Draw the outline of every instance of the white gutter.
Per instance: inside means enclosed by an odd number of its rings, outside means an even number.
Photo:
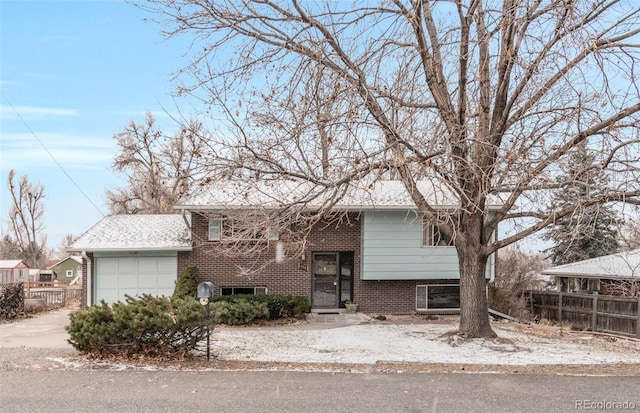
[[[92,262],[91,258],[87,255],[86,251],[82,251],[82,256],[87,262],[87,282],[85,287],[87,296],[87,301],[86,303],[88,307],[92,306]]]
[[[185,208],[182,208],[181,211],[181,215],[186,226],[189,231],[190,235],[191,233],[191,226],[189,222],[186,217],[186,212]]]

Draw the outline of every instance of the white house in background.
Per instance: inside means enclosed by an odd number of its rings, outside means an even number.
[[[581,292],[590,293],[597,292],[601,294],[616,295],[633,295],[640,294],[640,249],[633,250],[552,267],[542,271],[541,275],[555,278],[557,290],[563,292]],[[627,289],[634,289],[628,292]]]
[[[30,267],[22,260],[0,260],[0,283],[25,282],[29,280],[29,271]]]

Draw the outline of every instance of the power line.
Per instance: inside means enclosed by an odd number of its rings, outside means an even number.
[[[0,92],[2,96],[7,103],[22,122],[31,134],[42,147],[48,154],[55,163],[58,166],[71,182],[88,201],[104,218],[106,216],[102,211],[91,199],[84,191],[75,181],[44,144],[39,138],[29,125],[6,96],[4,92]]]

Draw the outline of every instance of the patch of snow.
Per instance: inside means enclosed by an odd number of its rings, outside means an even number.
[[[221,360],[275,362],[344,363],[372,364],[378,362],[464,363],[489,365],[588,364],[640,363],[640,347],[632,343],[631,348],[610,347],[596,343],[568,338],[539,336],[527,331],[516,331],[511,327],[493,326],[500,338],[464,340],[448,334],[457,327],[448,323],[434,324],[366,324],[326,329],[219,328],[212,333],[212,353]]]

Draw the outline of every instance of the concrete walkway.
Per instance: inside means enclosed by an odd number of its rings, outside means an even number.
[[[362,313],[351,314],[347,314],[343,312],[325,314],[312,312],[312,313],[307,314],[306,319],[311,324],[320,324],[338,326],[359,324],[371,321],[371,318]]]
[[[73,310],[67,309],[62,309],[39,314],[31,318],[15,321],[10,323],[0,324],[0,348],[14,348],[19,347],[42,348],[66,348],[71,349],[72,347],[67,341],[69,336],[65,329],[69,322],[69,313]]]

